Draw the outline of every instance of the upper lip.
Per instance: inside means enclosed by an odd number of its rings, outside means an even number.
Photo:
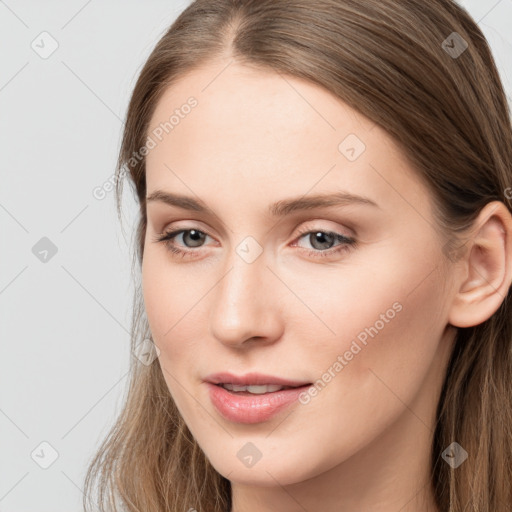
[[[264,374],[254,372],[239,376],[237,376],[228,372],[221,372],[219,373],[211,374],[204,378],[205,381],[215,384],[232,384],[249,386],[247,385],[262,385],[271,384],[294,387],[297,387],[311,384],[310,382],[286,379],[280,377]]]

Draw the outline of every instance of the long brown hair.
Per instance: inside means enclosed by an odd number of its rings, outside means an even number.
[[[146,203],[145,158],[133,158],[147,142],[149,121],[162,93],[183,74],[222,55],[238,62],[304,79],[318,84],[382,127],[392,137],[429,188],[436,203],[440,231],[450,234],[451,245],[445,255],[451,257],[463,230],[469,226],[485,204],[500,199],[511,209],[507,191],[512,183],[512,132],[510,111],[496,65],[484,35],[466,10],[451,0],[197,0],[187,7],[161,38],[142,69],[129,104],[117,169],[118,178],[126,171],[140,206],[133,265],[140,271],[146,228]],[[512,315],[509,292],[498,310],[488,321],[474,327],[458,329],[438,407],[431,457],[432,489],[441,512],[503,512],[512,510],[512,395]],[[215,471],[185,425],[166,386],[157,358],[149,367],[131,358],[131,379],[121,414],[89,465],[85,481],[84,508],[93,495],[93,483],[98,482],[96,504],[100,509],[151,512],[177,511],[224,512],[231,510],[231,483]],[[139,280],[134,301],[131,349],[150,336]],[[442,459],[441,454],[455,440],[469,454],[465,463],[454,469]],[[117,206],[120,211],[122,179],[117,181]]]

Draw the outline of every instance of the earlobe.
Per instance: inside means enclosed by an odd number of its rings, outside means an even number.
[[[498,309],[508,293],[512,280],[512,217],[508,209],[502,202],[494,201],[484,207],[475,221],[471,230],[471,234],[467,244],[468,249],[461,263],[465,263],[466,270],[458,284],[458,289],[453,301],[449,317],[449,323],[457,327],[471,327],[482,323],[492,316]]]

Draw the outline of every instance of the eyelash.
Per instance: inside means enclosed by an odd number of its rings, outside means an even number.
[[[319,229],[313,230],[299,230],[298,240],[305,235],[314,234],[318,232],[334,236],[334,240],[342,244],[326,250],[314,250],[304,249],[309,257],[316,258],[320,258],[331,257],[339,253],[350,250],[357,244],[354,238],[347,237],[338,233]],[[152,241],[157,243],[159,242],[164,243],[168,250],[177,256],[183,258],[188,257],[190,253],[199,252],[192,249],[186,250],[178,249],[172,241],[177,235],[191,231],[195,231],[210,236],[203,231],[193,228],[190,228],[161,233]]]

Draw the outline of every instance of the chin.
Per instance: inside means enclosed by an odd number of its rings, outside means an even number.
[[[248,461],[244,463],[244,453],[249,453],[252,449],[249,444],[250,440],[239,440],[235,438],[233,444],[233,451],[229,448],[223,447],[216,453],[212,457],[208,456],[209,461],[218,473],[232,482],[244,485],[254,485],[264,487],[274,487],[278,485],[291,485],[311,478],[317,473],[322,471],[307,454],[286,449],[284,454],[272,447],[263,447],[263,440],[260,444],[262,454],[260,459],[255,462]],[[226,452],[234,452],[234,457],[226,458]],[[265,451],[269,451],[271,455],[265,456]],[[240,458],[236,455],[241,451]],[[259,442],[255,440],[254,444]]]

